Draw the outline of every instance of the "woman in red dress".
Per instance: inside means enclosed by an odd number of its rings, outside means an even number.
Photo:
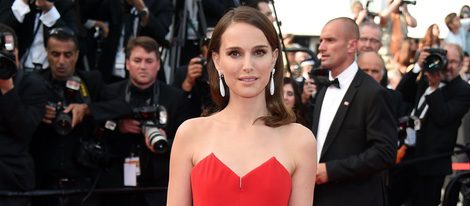
[[[170,176],[168,192],[168,205],[239,206],[255,205],[260,206],[312,205],[316,170],[316,143],[312,132],[302,125],[295,123],[295,115],[284,105],[282,97],[283,78],[282,59],[280,53],[280,43],[273,25],[265,16],[255,9],[241,6],[225,14],[215,27],[209,47],[208,70],[212,96],[220,110],[210,116],[192,119],[185,122],[178,129],[172,149],[170,164]]]

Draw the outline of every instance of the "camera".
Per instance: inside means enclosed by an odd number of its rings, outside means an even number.
[[[15,47],[14,43],[13,34],[12,34],[8,32],[3,32],[5,33],[0,33],[0,79],[8,79],[12,77],[16,74],[17,70],[17,68],[14,54],[13,52]]]
[[[165,107],[160,105],[153,105],[149,106],[145,106],[133,108],[134,118],[141,122],[142,133],[147,140],[153,148],[156,153],[162,154],[167,152],[169,148],[169,144],[168,140],[164,135],[160,133],[159,129],[165,127],[167,123],[167,111]]]
[[[64,136],[68,134],[72,131],[72,114],[70,113],[65,113],[63,112],[66,107],[64,103],[62,102],[54,103],[49,101],[48,105],[54,107],[56,111],[56,117],[53,122],[53,125],[56,132],[60,135]]]
[[[403,0],[401,3],[401,5],[407,4],[416,5],[416,0]]]
[[[208,82],[208,78],[207,65],[206,67],[207,63],[207,59],[203,57],[200,57],[200,61],[197,63],[201,64],[202,68],[202,75],[197,79],[200,81],[208,83],[206,82]]]
[[[445,70],[447,66],[448,61],[447,58],[447,52],[445,49],[439,48],[429,48],[424,50],[428,52],[431,54],[427,57],[426,57],[423,63],[423,69],[424,71],[432,73]]]
[[[107,148],[105,147],[104,143],[95,138],[90,138],[86,139],[81,139],[80,144],[80,145],[77,156],[77,162],[83,166],[94,169],[98,169],[101,168],[106,167],[109,163],[110,158],[107,152]]]

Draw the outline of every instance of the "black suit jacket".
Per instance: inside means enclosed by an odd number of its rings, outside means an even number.
[[[15,88],[4,95],[0,94],[0,190],[7,190],[16,191],[33,189],[35,183],[34,174],[34,168],[33,161],[29,153],[29,144],[34,131],[41,121],[44,111],[44,107],[46,103],[47,97],[46,89],[41,78],[33,74],[23,77],[20,83],[15,84]]]
[[[87,177],[94,177],[97,172],[96,170],[85,167],[77,162],[78,153],[81,141],[89,139],[93,137],[95,128],[93,119],[87,115],[69,134],[62,136],[55,131],[54,124],[41,123],[34,135],[31,146],[31,150],[36,164],[36,173],[39,187],[44,187],[44,184],[50,184],[57,179],[66,177],[70,178]],[[76,71],[75,75],[79,76],[86,87],[88,97],[82,98],[85,102],[74,102],[77,103],[89,103],[84,100],[93,102],[98,100],[102,86],[101,76],[98,71],[84,72],[86,71]],[[52,83],[52,75],[50,69],[39,71],[47,86],[48,98],[48,102],[56,103],[64,100],[59,98],[54,89]],[[54,161],[51,161],[52,158],[58,158]],[[73,103],[68,101],[68,104]]]
[[[333,206],[350,205],[372,205],[376,206],[385,205],[386,199],[386,190],[384,180],[384,170],[395,162],[397,140],[396,121],[391,112],[386,90],[369,76],[359,69],[347,91],[338,109],[328,132],[320,158],[320,163],[325,163],[328,175],[328,182],[315,187],[314,205],[319,206],[329,205]],[[324,87],[319,91],[314,112],[312,131],[316,135],[322,105],[329,103],[323,101],[327,87]]]
[[[18,22],[13,13],[11,9],[14,0],[0,0],[0,22],[12,27],[15,31],[18,38],[19,58],[23,58],[22,57],[31,45],[34,39],[33,33],[35,29],[34,24],[37,12],[38,12],[33,4],[29,6],[31,11],[25,16],[23,23]],[[73,30],[78,34],[78,26],[79,20],[75,10],[73,2],[69,0],[60,0],[54,2],[54,5],[60,14],[61,16],[54,25],[50,28],[44,25],[43,30],[44,41],[46,41],[49,32],[52,28],[63,27],[67,27]]]
[[[415,157],[422,157],[449,152],[453,152],[456,141],[458,128],[460,126],[462,117],[468,112],[470,105],[470,86],[458,76],[443,87],[426,96],[424,101],[430,106],[422,121],[421,129],[417,133],[415,149],[414,153]],[[426,78],[417,79],[419,75],[409,71],[402,79],[396,89],[403,94],[404,99],[408,101],[415,108],[418,104],[419,100],[428,86]],[[416,172],[421,175],[428,176],[439,176],[446,175],[451,173],[451,156],[447,156],[429,161],[420,163],[416,165]]]

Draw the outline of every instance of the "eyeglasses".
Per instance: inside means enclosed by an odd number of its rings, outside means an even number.
[[[65,27],[59,27],[57,28],[53,28],[53,29],[49,31],[49,36],[62,36],[71,37],[75,37],[75,32],[69,28]]]
[[[372,38],[361,37],[360,39],[359,37],[359,41],[363,42],[367,42],[368,41],[374,44],[380,44],[381,42],[379,40]]]

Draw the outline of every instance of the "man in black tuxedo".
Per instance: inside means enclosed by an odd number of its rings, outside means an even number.
[[[317,153],[318,161],[314,199],[314,206],[370,205],[378,206],[386,204],[386,190],[384,180],[384,170],[394,163],[395,159],[397,139],[396,122],[386,98],[386,90],[370,77],[359,69],[355,61],[355,54],[359,37],[358,27],[352,19],[341,17],[329,21],[321,31],[319,50],[321,54],[322,67],[330,70],[329,79],[329,86],[322,87],[318,93],[313,118],[312,130],[317,139]]]
[[[29,153],[29,145],[33,134],[39,124],[44,113],[44,106],[47,100],[47,95],[45,86],[41,78],[33,74],[25,75],[22,70],[17,70],[18,65],[17,57],[17,50],[16,46],[17,40],[13,30],[5,25],[0,24],[0,42],[5,43],[4,39],[7,33],[14,39],[8,46],[4,44],[0,46],[0,60],[2,63],[0,67],[0,154],[0,191],[13,191],[22,192],[34,189],[35,184],[33,159]],[[8,197],[2,196],[0,199],[0,205],[5,206],[24,206],[28,205],[29,197]],[[5,73],[9,67],[12,72]]]
[[[102,177],[102,187],[121,187],[125,186],[154,187],[167,187],[169,171],[169,161],[171,145],[178,126],[189,117],[187,97],[182,91],[158,81],[156,77],[160,67],[160,55],[158,51],[158,43],[150,37],[141,36],[129,40],[126,50],[126,68],[129,73],[129,79],[114,83],[106,87],[102,96],[103,102],[98,103],[91,106],[91,113],[98,122],[107,123],[105,128],[113,130],[107,137],[111,152],[115,157],[111,163],[110,172]],[[141,108],[148,107],[166,108],[166,126],[156,126],[159,132],[168,140],[170,148],[166,151],[158,151],[153,147],[143,129],[148,127],[144,125],[148,120],[161,123],[159,119],[150,115],[143,121],[142,112],[135,112]],[[132,195],[125,195],[118,197],[113,196],[104,201],[104,205],[143,205],[166,205],[166,191]],[[127,168],[138,168],[139,173],[131,169],[122,172]],[[131,160],[140,164],[134,165],[128,161]],[[111,123],[115,123],[115,128],[110,127]]]
[[[70,0],[50,1],[46,0],[37,0],[33,1],[25,0],[0,0],[0,22],[8,25],[14,29],[18,35],[19,42],[18,46],[19,50],[19,56],[22,66],[29,69],[36,68],[44,69],[48,67],[48,62],[46,56],[45,46],[45,41],[50,30],[57,27],[68,27],[78,34],[78,24],[79,20],[75,11],[73,2]]]
[[[463,57],[462,49],[458,45],[452,44],[446,44],[443,49],[447,51],[446,57],[448,61],[447,65],[434,67],[429,64],[424,64],[424,60],[431,54],[426,49],[422,51],[414,68],[404,76],[396,89],[403,94],[404,100],[414,106],[410,114],[413,123],[407,131],[408,135],[405,142],[408,146],[407,152],[403,160],[426,157],[439,154],[452,152],[456,143],[457,133],[463,117],[470,107],[470,86],[458,75],[462,67]],[[413,205],[440,205],[441,190],[446,175],[451,174],[451,155],[421,162],[401,169],[392,174],[391,193],[392,205],[400,205],[408,200]]]

